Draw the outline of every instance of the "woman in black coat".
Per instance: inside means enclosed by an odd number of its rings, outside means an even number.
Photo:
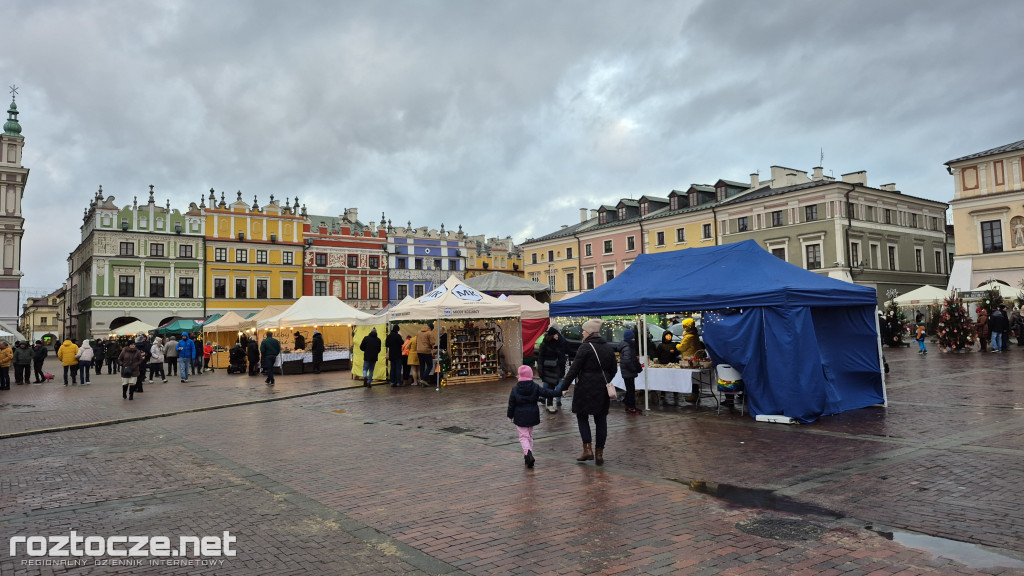
[[[248,372],[250,376],[254,376],[258,373],[260,360],[259,348],[255,338],[250,338],[247,345]]]
[[[546,333],[545,337],[540,346],[538,354],[538,367],[541,379],[549,390],[553,390],[562,380],[564,374],[567,355],[565,349],[564,341],[556,328],[550,327]],[[561,407],[561,397],[557,396],[554,400],[550,397],[546,399],[546,410],[550,413],[556,413]]]
[[[598,319],[592,319],[583,324],[583,340],[578,349],[574,360],[564,378],[564,383],[571,383],[575,381],[576,389],[573,394],[572,411],[576,415],[584,451],[576,460],[581,462],[594,459],[597,465],[603,464],[603,451],[607,435],[607,416],[611,402],[605,385],[615,376],[617,363],[614,350],[599,334],[602,321]],[[589,415],[594,417],[596,432],[596,451],[592,448]]]
[[[642,415],[642,411],[636,408],[635,380],[642,370],[642,366],[639,359],[639,347],[635,336],[632,330],[625,330],[623,334],[623,341],[619,349],[620,365],[621,374],[625,385],[625,393],[623,400],[627,414]]]

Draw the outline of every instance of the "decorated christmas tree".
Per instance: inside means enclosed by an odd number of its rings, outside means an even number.
[[[885,307],[884,318],[886,325],[882,331],[887,335],[886,340],[882,343],[894,347],[906,346],[903,342],[903,337],[910,334],[907,318],[903,311],[897,304],[895,299],[899,296],[899,292],[891,289],[887,293],[888,300]]]
[[[944,304],[937,330],[938,341],[941,352],[965,352],[970,350],[975,340],[975,336],[973,322],[959,294],[954,292],[944,300]]]

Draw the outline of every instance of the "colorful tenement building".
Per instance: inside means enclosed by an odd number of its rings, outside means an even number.
[[[389,302],[387,247],[388,242],[384,214],[379,223],[371,222],[367,225],[359,222],[357,208],[346,208],[344,215],[338,217],[311,215],[306,217],[304,226],[305,248],[303,280],[303,294],[319,296],[333,295],[345,300],[350,306],[365,310],[380,309]]]

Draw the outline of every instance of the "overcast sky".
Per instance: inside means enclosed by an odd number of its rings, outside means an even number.
[[[1024,5],[1019,1],[624,1],[228,1],[30,1],[5,3],[0,82],[19,85],[17,100],[25,142],[24,163],[31,171],[25,195],[24,292],[53,290],[67,277],[67,257],[80,240],[82,213],[99,186],[120,205],[147,201],[149,184],[155,185],[157,203],[182,209],[212,188],[230,198],[298,198],[312,214],[337,215],[354,206],[364,222],[378,221],[382,211],[394,224],[453,229],[522,241],[579,221],[578,210],[726,179],[746,181],[755,170],[768,179],[772,164],[810,171],[823,155],[826,175],[866,170],[870,187],[892,182],[905,194],[949,202],[954,186],[942,163],[953,158],[1023,139],[1024,93]]]

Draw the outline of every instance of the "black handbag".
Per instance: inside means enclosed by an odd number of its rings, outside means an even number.
[[[128,378],[132,377],[132,373],[133,371],[131,367],[129,366],[122,366],[121,370],[121,374],[122,378]]]

